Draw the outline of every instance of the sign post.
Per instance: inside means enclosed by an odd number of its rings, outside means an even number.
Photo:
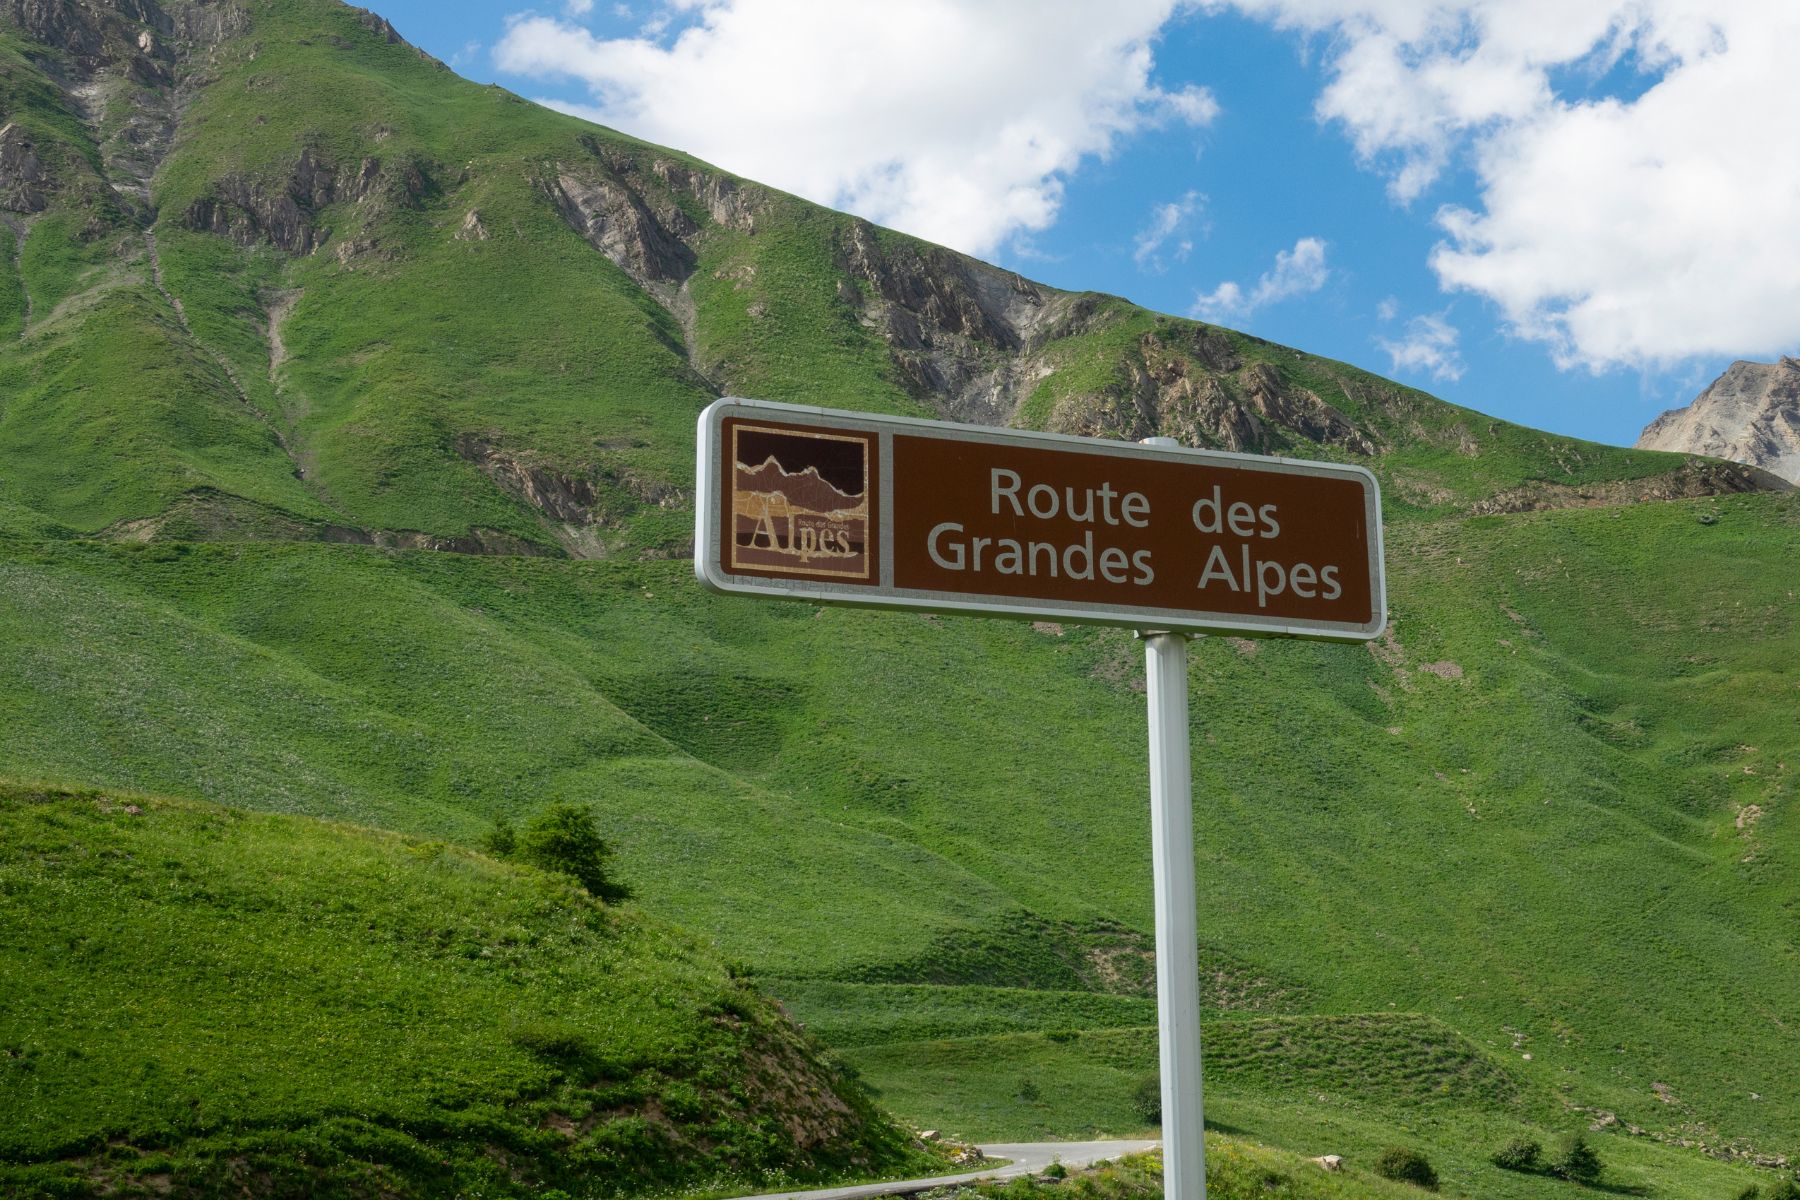
[[[1378,637],[1387,622],[1378,484],[1359,466],[1184,449],[1168,437],[1132,444],[725,398],[699,415],[695,572],[714,591],[825,603],[1107,624],[1132,628],[1145,640],[1165,1185],[1171,1200],[1205,1200],[1196,896],[1187,677],[1188,637],[1205,632],[1357,642]]]
[[[1188,635],[1144,630],[1155,916],[1164,1195],[1175,1200],[1205,1200],[1203,1097],[1199,1019],[1198,938],[1189,730]],[[1175,446],[1175,439],[1154,438],[1144,444]]]

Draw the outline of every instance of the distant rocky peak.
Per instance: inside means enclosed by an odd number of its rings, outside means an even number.
[[[1776,363],[1735,362],[1687,407],[1666,411],[1645,429],[1636,444],[1640,448],[1711,455],[1759,467],[1788,481],[1800,483],[1800,359],[1784,355]]]

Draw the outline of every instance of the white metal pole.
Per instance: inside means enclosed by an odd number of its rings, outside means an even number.
[[[1188,700],[1188,636],[1170,632],[1145,632],[1146,664],[1162,1110],[1164,1196],[1169,1200],[1205,1200],[1205,1186],[1198,970],[1197,919]],[[1148,444],[1178,445],[1173,439],[1153,438]]]

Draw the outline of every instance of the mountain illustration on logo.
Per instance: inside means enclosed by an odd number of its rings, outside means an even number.
[[[773,499],[779,496],[796,510],[817,514],[863,512],[866,497],[860,492],[850,496],[822,478],[816,466],[809,465],[796,473],[789,473],[772,453],[758,466],[751,468],[740,462],[736,465],[736,487],[739,494],[761,495]]]

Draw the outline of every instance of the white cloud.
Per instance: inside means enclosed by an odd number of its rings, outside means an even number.
[[[1376,343],[1390,356],[1392,373],[1398,374],[1404,371],[1428,373],[1434,380],[1450,382],[1461,378],[1465,368],[1458,349],[1460,331],[1449,323],[1443,314],[1426,314],[1409,319],[1403,336],[1397,340],[1378,338]]]
[[[1100,13],[1083,0],[921,0],[899,5],[880,0],[679,0],[681,32],[665,45],[650,37],[603,40],[568,22],[531,13],[514,18],[494,55],[502,69],[538,78],[570,76],[587,83],[595,102],[584,114],[643,138],[679,147],[731,170],[973,253],[989,253],[1017,234],[1047,228],[1057,215],[1065,180],[1090,156],[1104,157],[1123,138],[1149,128],[1210,123],[1218,112],[1210,92],[1191,84],[1168,91],[1153,81],[1153,38],[1183,0],[1116,0]]]
[[[1140,268],[1160,273],[1166,269],[1165,252],[1168,259],[1177,262],[1185,261],[1194,246],[1189,229],[1194,218],[1204,206],[1205,197],[1191,189],[1176,201],[1154,206],[1150,223],[1135,237],[1134,260]]]
[[[1296,296],[1318,291],[1328,280],[1330,272],[1326,264],[1327,244],[1317,237],[1303,237],[1297,241],[1292,251],[1278,251],[1273,267],[1247,292],[1235,281],[1222,282],[1212,292],[1198,295],[1190,311],[1193,315],[1211,322],[1241,319],[1268,305]]]
[[[1392,321],[1398,314],[1400,308],[1398,298],[1390,295],[1379,302],[1376,310],[1378,319],[1384,323]]]
[[[588,15],[593,9],[595,0],[564,0],[564,13],[572,18],[578,18]]]
[[[1388,175],[1391,193],[1404,202],[1419,198],[1454,163],[1473,168],[1479,196],[1475,206],[1444,208],[1436,217],[1447,237],[1430,259],[1443,287],[1476,293],[1496,303],[1514,334],[1546,343],[1560,366],[1659,368],[1701,356],[1770,356],[1800,347],[1800,158],[1786,142],[1800,122],[1800,97],[1787,49],[1800,43],[1800,2],[1773,0],[1229,0],[1243,11],[1326,38],[1329,81],[1316,106],[1321,118],[1341,125],[1367,163]]]

